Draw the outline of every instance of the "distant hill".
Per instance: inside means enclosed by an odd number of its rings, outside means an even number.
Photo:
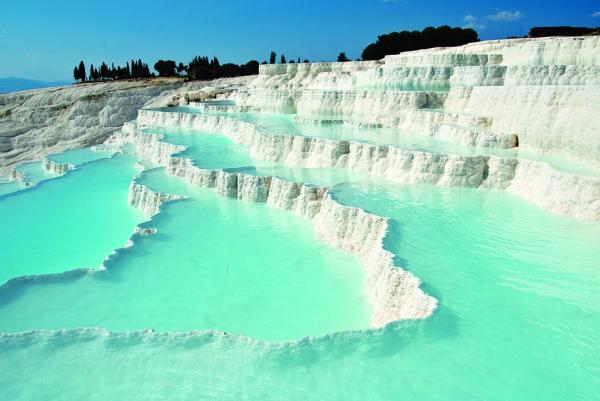
[[[18,91],[48,87],[68,85],[72,83],[68,81],[61,81],[49,82],[12,77],[6,78],[0,78],[0,93],[5,93]]]

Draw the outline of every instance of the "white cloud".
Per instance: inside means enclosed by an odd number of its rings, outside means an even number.
[[[462,27],[465,28],[469,28],[477,30],[482,30],[486,28],[486,25],[481,23],[482,24],[480,24],[472,22],[470,23],[468,23]]]
[[[594,17],[600,17],[600,11],[598,11],[593,13],[589,16]]]
[[[519,11],[499,11],[495,14],[486,16],[486,19],[494,21],[513,21],[521,19],[524,17],[524,14]]]
[[[470,14],[464,17],[464,21],[468,23],[472,23],[478,21],[478,18]]]

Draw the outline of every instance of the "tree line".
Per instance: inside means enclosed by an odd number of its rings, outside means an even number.
[[[403,52],[438,47],[446,47],[459,46],[473,42],[478,42],[479,38],[477,32],[470,28],[451,27],[446,25],[435,28],[430,26],[420,31],[408,31],[394,32],[378,36],[377,41],[368,45],[362,52],[362,60],[379,60],[387,55],[398,54]]]
[[[96,69],[92,63],[87,73],[85,64],[82,60],[74,69],[73,76],[76,81],[87,81],[91,82],[113,80],[157,77],[177,77],[184,76],[189,80],[205,80],[226,77],[231,77],[258,74],[259,62],[255,60],[251,60],[244,64],[226,63],[222,65],[216,57],[210,59],[205,56],[195,56],[188,64],[178,63],[172,60],[159,60],[154,65],[155,73],[151,73],[148,65],[140,60],[133,60],[124,66],[115,66],[113,62],[110,67],[104,62]],[[269,64],[276,64],[276,53],[271,51]],[[287,63],[286,57],[282,54],[280,58],[280,63]],[[304,63],[310,62],[305,58]],[[300,57],[296,60],[300,64]],[[264,60],[261,64],[268,64]],[[289,63],[295,63],[292,59]]]
[[[437,28],[428,27],[420,31],[409,31],[393,32],[378,36],[377,41],[368,45],[362,52],[362,60],[377,60],[391,54],[398,54],[402,52],[438,47],[458,46],[479,41],[478,33],[470,28],[451,27],[446,24]],[[196,56],[188,64],[178,63],[172,60],[159,60],[154,65],[154,69],[159,77],[173,77],[184,76],[189,80],[202,80],[258,74],[259,62],[255,60],[251,60],[244,64],[226,63],[222,65],[216,57]],[[127,63],[124,67],[116,66],[112,63],[110,67],[104,62],[97,68],[91,65],[87,75],[85,64],[82,60],[74,69],[73,76],[76,81],[99,81],[155,77],[156,73],[151,73],[147,64],[138,59]],[[294,63],[309,63],[308,59],[287,60],[284,54],[280,54],[279,64]],[[264,60],[261,64],[277,64],[277,52],[271,51],[268,61]],[[338,62],[350,61],[345,52],[340,52],[337,58]]]
[[[90,65],[89,74],[86,74],[85,62],[80,61],[79,65],[74,68],[73,76],[76,81],[101,81],[125,79],[138,78],[148,78],[156,75],[150,73],[149,66],[140,59],[129,62],[128,61],[125,67],[115,66],[113,62],[110,67],[104,62],[97,68],[92,64]]]
[[[74,80],[83,82],[87,81],[91,82],[113,80],[157,77],[173,77],[186,76],[189,80],[208,79],[258,74],[258,61],[252,60],[244,64],[239,65],[231,63],[221,64],[216,57],[212,58],[196,56],[188,64],[178,63],[172,60],[159,60],[154,65],[154,69],[156,73],[151,73],[148,65],[140,60],[134,60],[127,62],[125,66],[115,66],[113,62],[109,67],[104,61],[98,69],[91,64],[88,72],[86,72],[85,62],[81,61],[74,69],[73,74]]]

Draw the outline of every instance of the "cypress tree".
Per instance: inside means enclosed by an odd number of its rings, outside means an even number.
[[[79,77],[83,83],[86,79],[86,73],[85,66],[83,61],[80,61],[79,68]]]
[[[270,55],[269,64],[275,64],[276,60],[276,53],[272,51]]]
[[[104,61],[102,64],[100,68],[100,79],[104,81],[104,80],[108,79],[108,68]]]

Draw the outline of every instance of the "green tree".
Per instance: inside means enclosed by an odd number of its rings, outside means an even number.
[[[154,68],[159,74],[159,76],[164,77],[169,77],[176,76],[176,65],[175,61],[171,60],[159,60],[159,61],[155,63]]]
[[[409,31],[393,32],[378,36],[377,41],[368,45],[362,52],[362,60],[377,60],[391,54],[398,54],[403,52],[436,47],[445,47],[458,46],[473,42],[480,41],[477,32],[469,28],[452,27],[445,25],[436,28],[432,27],[428,27],[420,31]]]
[[[215,57],[214,56],[209,65],[212,75],[213,78],[217,78],[221,76],[221,66],[219,60]]]
[[[269,64],[275,64],[276,60],[276,53],[272,51],[271,52],[269,62]]]
[[[254,60],[251,60],[245,64],[245,74],[248,75],[254,75],[258,74],[259,70],[259,65],[258,61]]]
[[[100,75],[99,73],[100,80],[104,81],[105,80],[109,78],[109,75],[108,68],[105,62],[102,62],[100,69]]]
[[[347,57],[345,52],[340,52],[337,58],[337,61],[340,62],[346,62],[350,60]]]
[[[282,54],[280,59],[280,63],[283,64],[287,63],[286,62],[286,59],[284,55]]]
[[[83,61],[80,61],[78,69],[79,69],[79,71],[78,76],[79,74],[79,78],[83,83],[86,79],[86,71],[85,66]]]

